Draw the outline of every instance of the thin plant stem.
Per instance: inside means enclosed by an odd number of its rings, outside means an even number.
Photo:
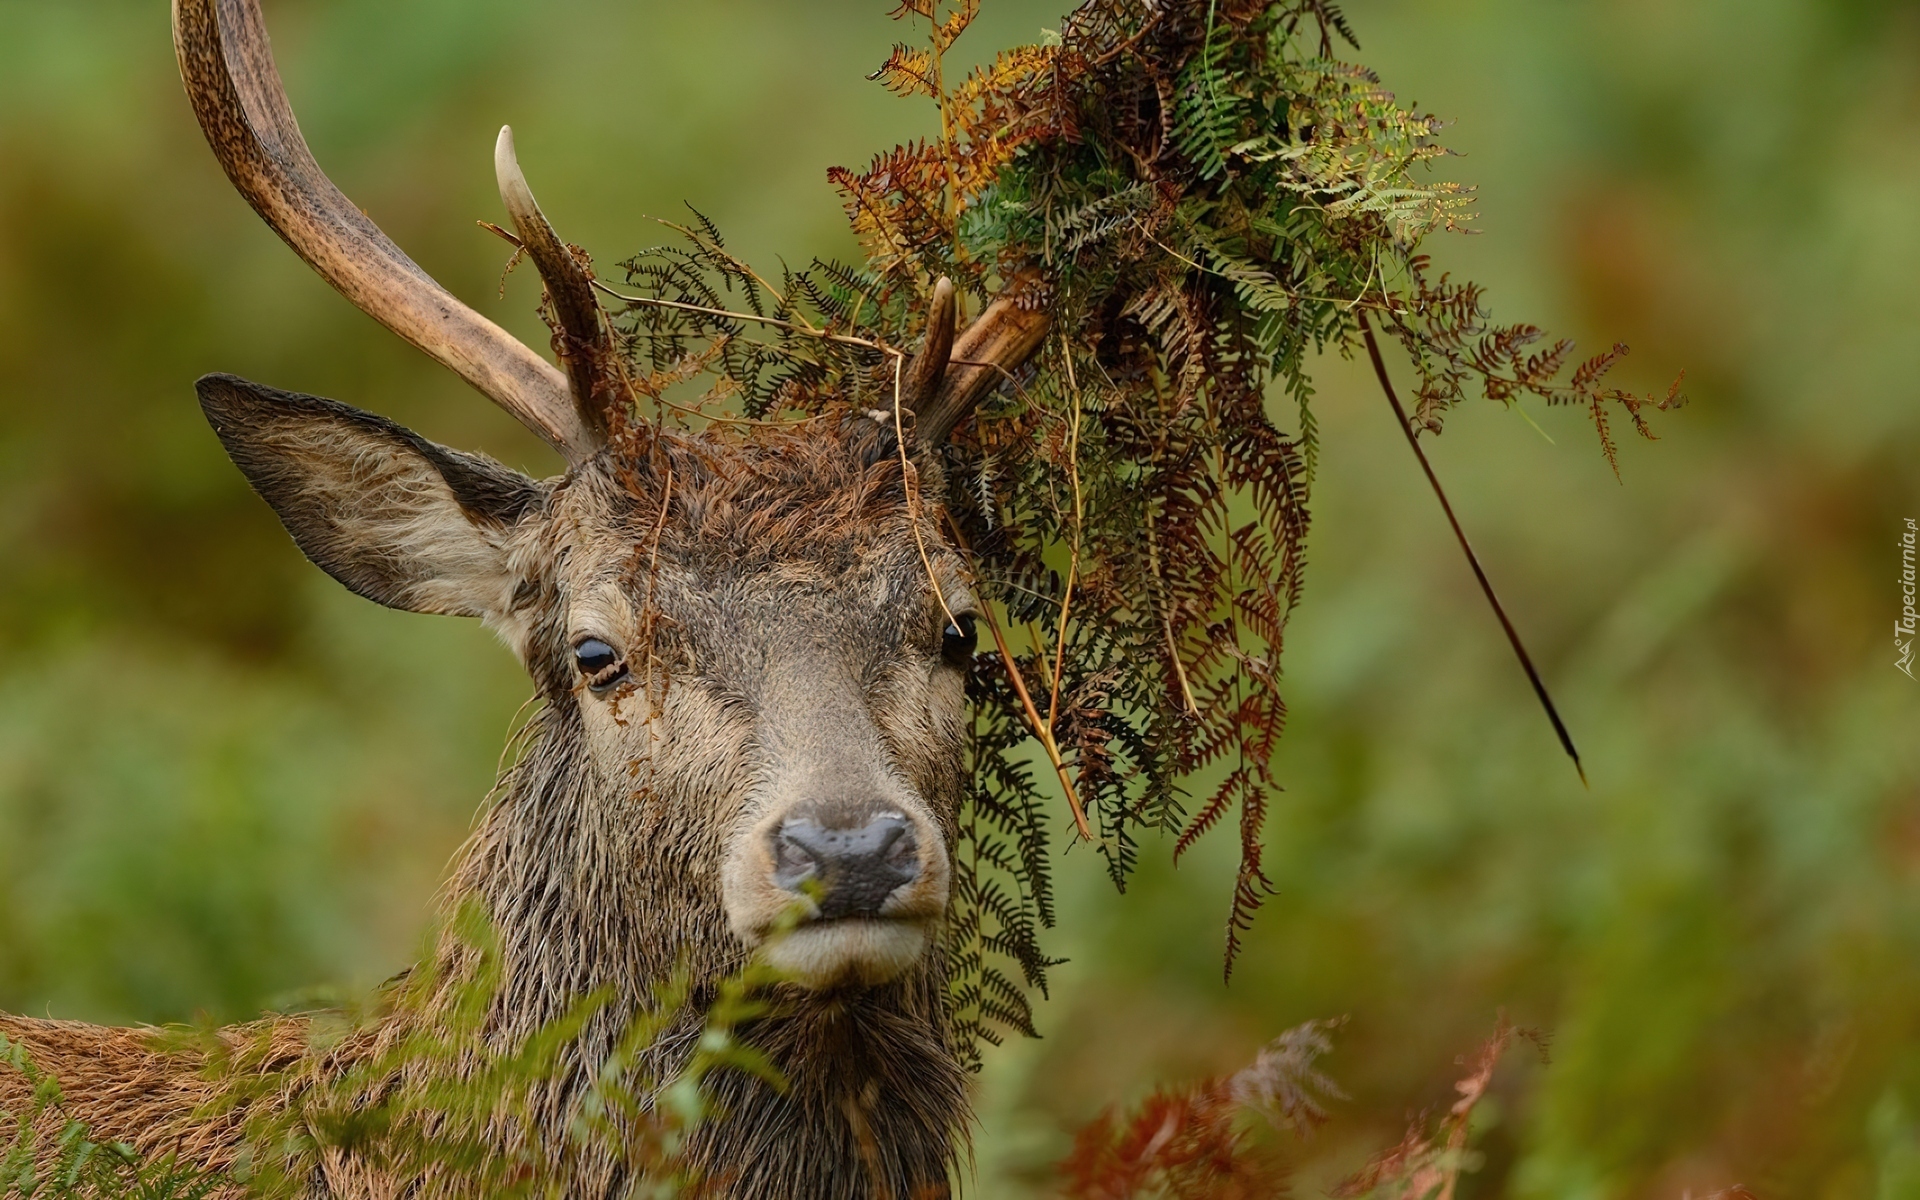
[[[781,328],[797,334],[834,342],[858,346],[886,353],[900,353],[896,349],[868,339],[829,333],[805,323],[658,298],[635,296],[622,293],[597,279],[589,281],[595,290],[627,304],[663,308]],[[516,248],[516,257],[525,250],[521,238],[493,222],[479,221],[479,225]],[[693,232],[671,222],[660,222],[692,238]],[[756,274],[754,278],[776,296],[778,291]]]
[[[1020,700],[1028,725],[1042,748],[1061,783],[1078,832],[1083,839],[1092,843],[1094,837],[1084,809],[1051,729],[1043,722],[1015,659],[989,606],[983,606],[980,615],[985,621],[1016,694]],[[963,533],[948,513],[948,526],[956,545],[965,553],[970,553]]]
[[[958,621],[947,603],[943,588],[928,555],[921,529],[918,477],[907,454],[903,420],[902,381],[904,355],[896,353],[894,357],[892,414],[898,454],[903,473],[903,486],[907,492],[909,524],[913,531],[916,547],[931,588],[948,622],[957,628]]]
[[[1358,313],[1359,323],[1373,367],[1400,427],[1422,468],[1484,594],[1500,623],[1566,754],[1571,758],[1584,788],[1589,785],[1578,751],[1557,709],[1516,628],[1508,616],[1453,510],[1449,500],[1415,433],[1393,385],[1366,312]]]
[[[1056,726],[1061,682],[1064,670],[1064,659],[1068,620],[1080,556],[1083,525],[1083,504],[1078,465],[1078,449],[1083,410],[1082,399],[1074,373],[1071,347],[1062,339],[1061,346],[1074,407],[1069,433],[1069,478],[1072,492],[1074,524],[1069,573],[1064,587],[1057,624],[1057,641],[1051,683],[1047,724],[1050,730]]]
[[[711,243],[702,233],[691,228],[663,218],[647,218],[680,234],[696,245],[707,249],[710,253],[727,259],[735,269],[754,280],[771,296],[782,297],[783,293],[749,264],[725,250],[723,246]],[[802,317],[799,323],[803,332],[818,336],[823,332],[814,327]]]
[[[896,349],[868,339],[830,333],[790,321],[748,313],[706,307],[685,302],[624,294],[596,280],[592,285],[604,294],[628,304],[662,308],[760,324],[784,329],[800,335],[843,344],[853,345],[885,353],[901,353]]]
[[[989,613],[985,613],[989,629],[1029,723],[1063,786],[1076,827],[1081,837],[1090,842],[1094,839],[1088,820],[1052,731],[1042,720],[1021,673],[1000,629]]]

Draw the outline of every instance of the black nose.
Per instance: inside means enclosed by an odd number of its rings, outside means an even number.
[[[820,890],[815,895],[822,919],[877,915],[886,899],[899,887],[914,880],[921,873],[917,845],[910,823],[902,815],[886,813],[857,828],[827,828],[807,818],[791,818],[782,823],[773,836],[776,884],[786,890],[800,890],[807,880],[816,880]]]

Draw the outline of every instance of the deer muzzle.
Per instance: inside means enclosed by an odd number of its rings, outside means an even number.
[[[869,804],[855,808],[810,806],[769,815],[734,846],[725,875],[726,903],[736,933],[797,984],[816,990],[880,985],[902,974],[928,953],[947,902],[949,866],[941,834],[928,818],[907,804]]]

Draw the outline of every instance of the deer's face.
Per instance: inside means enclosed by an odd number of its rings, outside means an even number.
[[[578,472],[552,496],[545,535],[553,543],[554,585],[545,633],[526,650],[551,696],[575,707],[602,788],[632,790],[638,807],[672,804],[701,847],[693,886],[717,889],[732,934],[804,984],[822,988],[889,980],[927,953],[946,905],[950,872],[947,847],[960,798],[964,673],[973,650],[974,602],[960,565],[923,513],[916,525],[892,442],[867,421],[763,432],[743,442],[661,441],[642,462],[607,461]]]
[[[215,375],[200,380],[201,402],[227,449],[311,559],[356,592],[396,608],[483,617],[518,651],[548,703],[572,725],[598,798],[624,797],[628,844],[666,832],[673,852],[633,857],[684,868],[679,893],[702,897],[717,921],[815,987],[889,979],[926,952],[945,905],[960,772],[961,658],[972,635],[967,587],[926,512],[909,511],[904,467],[872,421],[827,431],[767,430],[740,443],[662,437],[638,453],[621,437],[627,394],[618,346],[585,265],[540,212],[504,127],[495,145],[495,174],[518,243],[542,276],[561,360],[553,365],[431,281],[322,173],[301,136],[274,64],[258,0],[175,0],[173,36],[188,95],[222,167],[261,216],[342,294],[508,410],[573,465],[563,481],[536,482],[489,460],[439,447],[386,420],[343,405]],[[917,354],[895,360],[895,422],[911,412],[919,446],[936,448],[984,395],[1037,350],[1050,322],[1042,290],[1022,271],[961,333],[953,284],[934,280]],[[766,941],[781,914],[797,907],[807,920],[775,945]],[[614,806],[582,816],[605,824]]]
[[[959,559],[943,542],[926,506],[911,504],[894,442],[867,420],[767,431],[740,441],[665,436],[638,453],[605,452],[558,481],[536,482],[488,460],[437,447],[386,421],[333,403],[213,376],[202,384],[203,404],[229,450],[310,557],[352,589],[396,608],[480,616],[504,636],[572,735],[588,787],[582,819],[628,821],[632,861],[615,868],[653,874],[648,893],[684,892],[676,911],[721,913],[733,936],[807,987],[823,989],[884,983],[931,951],[949,894],[949,847],[961,794],[965,669],[973,651],[974,602]]]

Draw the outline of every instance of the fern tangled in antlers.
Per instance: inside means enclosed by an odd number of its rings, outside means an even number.
[[[904,0],[893,15],[925,40],[899,46],[872,77],[897,94],[938,103],[940,135],[880,154],[865,171],[830,170],[867,255],[860,266],[823,262],[769,280],[733,256],[705,218],[673,227],[679,240],[631,259],[615,310],[637,395],[658,420],[765,419],[892,406],[898,347],[912,342],[936,277],[948,275],[978,304],[1000,295],[1050,310],[1056,335],[954,434],[947,449],[953,540],[972,558],[993,635],[974,675],[973,791],[956,856],[954,1017],[967,1045],[1031,1027],[1027,990],[1046,985],[1038,933],[1052,922],[1047,821],[1054,786],[1123,887],[1146,834],[1171,837],[1176,859],[1216,826],[1235,826],[1241,858],[1226,927],[1226,969],[1271,882],[1262,866],[1261,829],[1278,786],[1272,761],[1287,715],[1278,684],[1286,623],[1300,593],[1317,443],[1308,366],[1314,353],[1358,348],[1374,319],[1408,350],[1418,375],[1412,430],[1434,431],[1471,385],[1504,404],[1527,395],[1588,408],[1609,463],[1617,458],[1606,415],[1617,404],[1645,437],[1644,409],[1675,406],[1678,394],[1640,398],[1601,384],[1620,347],[1571,368],[1568,343],[1530,354],[1538,329],[1490,326],[1477,286],[1430,279],[1420,240],[1470,220],[1464,188],[1424,177],[1439,156],[1436,119],[1400,106],[1369,70],[1332,57],[1354,35],[1332,0],[1090,0],[1067,18],[1055,44],[1017,48],[949,85],[943,59],[977,12],[978,0]],[[1292,435],[1270,422],[1264,396],[1276,382],[1298,411]]]

